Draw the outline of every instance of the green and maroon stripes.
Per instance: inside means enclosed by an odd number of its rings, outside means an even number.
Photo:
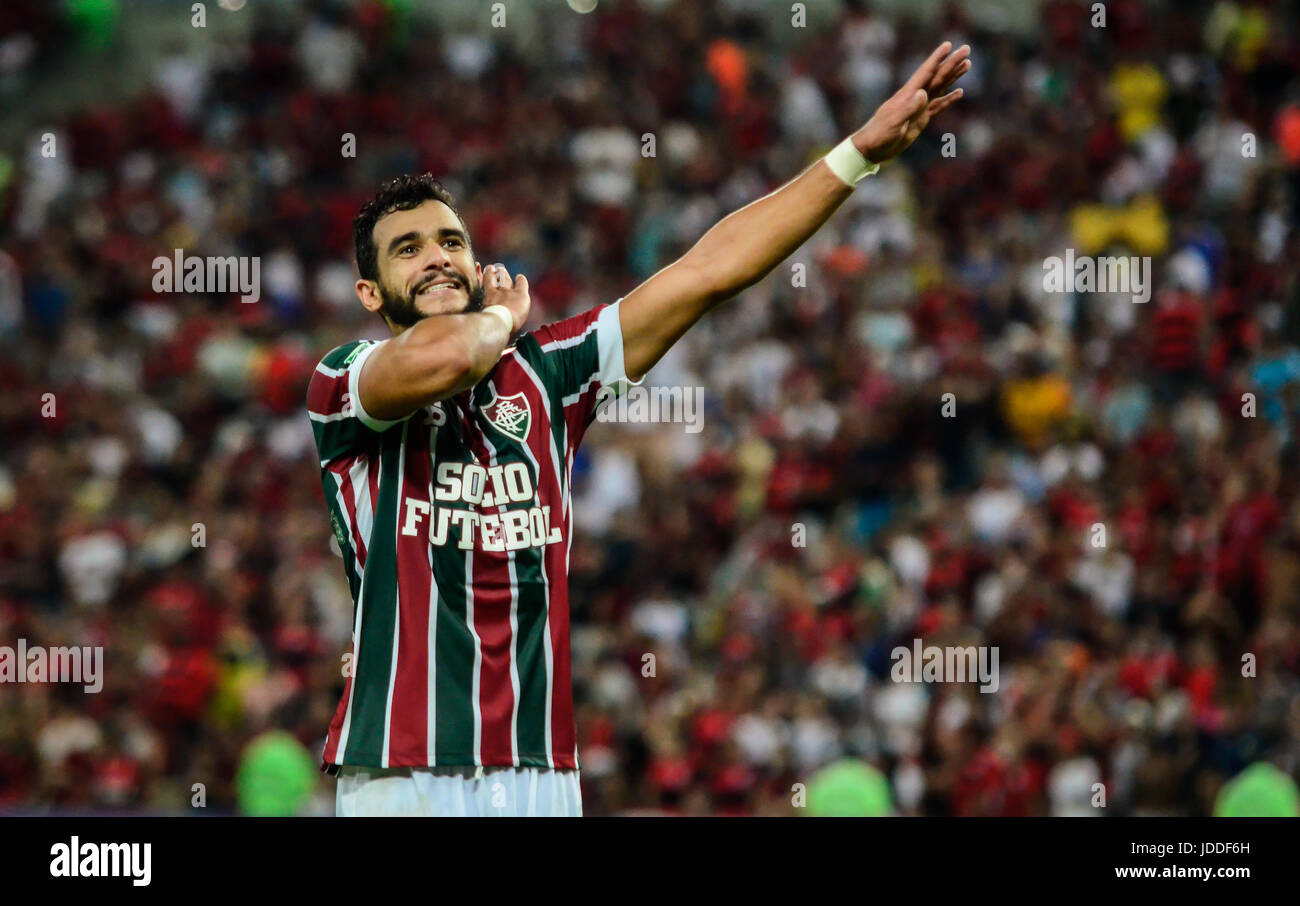
[[[482,550],[477,544],[469,556],[472,572],[473,604],[473,628],[479,644],[477,687],[477,703],[479,711],[479,753],[483,762],[489,764],[517,764],[514,740],[515,681],[513,651],[514,646],[515,602],[512,586],[512,563],[516,552]],[[480,410],[475,409],[473,429],[466,434],[471,452],[482,465],[497,462],[495,448],[486,433],[493,429],[485,420]]]
[[[340,743],[343,753],[343,763],[382,766],[388,702],[397,626],[397,572],[396,541],[400,477],[398,467],[405,424],[402,431],[385,431],[376,474],[371,487],[375,490],[373,528],[367,553],[359,603],[360,613],[354,663],[354,683],[348,716]]]
[[[550,761],[547,735],[548,691],[552,683],[548,651],[547,590],[541,571],[542,558],[535,549],[517,552],[528,556],[516,556],[515,565],[517,592],[517,625],[515,643],[515,658],[520,688],[517,709],[518,714],[516,734],[520,765],[527,767],[546,767]]]
[[[396,544],[398,611],[396,663],[389,714],[389,726],[384,767],[426,765],[429,753],[428,738],[429,700],[429,615],[435,607],[433,576],[428,564],[429,548],[427,524],[415,526],[414,534],[404,534],[406,499],[427,500],[431,481],[430,429],[424,428],[418,417],[407,420],[395,538]]]
[[[338,347],[327,354],[317,366],[308,387],[307,406],[317,448],[322,465],[343,457],[367,444],[373,433],[352,416],[347,408],[348,378],[344,363],[361,342],[352,342]]]
[[[433,568],[439,591],[435,630],[435,673],[433,694],[435,699],[435,757],[437,765],[476,765],[476,705],[472,689],[478,642],[467,622],[470,604],[466,579],[466,551],[459,549],[459,532],[453,525],[443,546],[430,546]],[[436,462],[466,460],[467,453],[462,437],[463,428],[455,401],[449,400],[442,403],[448,414],[448,425],[437,432]],[[434,506],[450,506],[444,502],[435,501]]]

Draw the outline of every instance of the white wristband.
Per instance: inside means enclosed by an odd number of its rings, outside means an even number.
[[[880,164],[870,162],[856,149],[850,138],[846,138],[828,153],[824,159],[830,168],[841,181],[852,187],[865,176],[873,175],[879,170]]]
[[[496,316],[502,320],[509,336],[514,333],[514,321],[513,316],[507,307],[500,304],[493,304],[482,309],[482,313],[489,314]]]

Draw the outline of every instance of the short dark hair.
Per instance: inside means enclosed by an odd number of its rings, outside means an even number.
[[[444,203],[464,222],[450,192],[430,173],[417,176],[404,174],[382,184],[376,195],[362,206],[353,223],[356,260],[359,273],[363,279],[378,280],[378,253],[373,231],[379,219],[395,211],[412,209],[427,201],[434,200]]]

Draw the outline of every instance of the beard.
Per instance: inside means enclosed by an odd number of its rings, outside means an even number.
[[[446,279],[447,274],[436,274],[416,283],[408,295],[391,289],[381,281],[379,287],[382,304],[379,312],[393,323],[407,329],[430,315],[418,309],[415,298],[422,289],[434,281]],[[467,281],[458,275],[453,276],[467,290],[468,298],[467,304],[461,313],[482,311],[484,305],[485,291],[481,283],[474,283],[472,277]]]

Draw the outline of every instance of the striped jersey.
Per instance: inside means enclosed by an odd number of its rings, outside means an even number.
[[[520,337],[476,387],[395,421],[378,420],[363,410],[358,394],[358,377],[366,359],[383,343],[351,342],[333,350],[320,361],[309,384],[307,403],[320,463],[324,495],[355,606],[351,659],[346,662],[344,692],[328,731],[321,767],[333,773],[341,765],[381,767],[464,765],[576,768],[578,762],[571,686],[567,573],[571,540],[570,481],[574,455],[605,388],[617,394],[627,384],[617,302],[546,326]]]

